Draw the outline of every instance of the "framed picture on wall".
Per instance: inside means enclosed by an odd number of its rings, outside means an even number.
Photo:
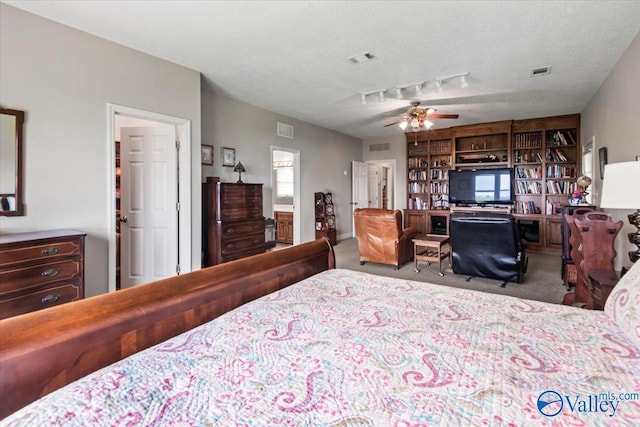
[[[606,166],[608,160],[607,157],[607,147],[603,147],[598,150],[599,157],[599,161],[600,177],[602,180],[604,176],[604,172],[605,164]]]
[[[235,150],[234,148],[222,147],[221,152],[222,166],[234,167],[235,165]]]
[[[205,145],[201,145],[201,164],[206,165],[213,165],[213,146]]]

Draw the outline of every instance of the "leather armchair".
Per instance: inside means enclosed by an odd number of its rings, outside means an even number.
[[[476,276],[500,280],[502,288],[509,282],[521,283],[527,267],[526,244],[521,238],[518,226],[513,215],[496,213],[470,214],[453,213],[450,218],[450,239],[452,254],[452,266],[454,274],[463,274],[468,275],[467,281]]]
[[[411,260],[413,256],[413,248],[412,239],[419,234],[419,230],[413,227],[402,229],[402,213],[398,210],[393,210],[369,208],[359,208],[354,211],[355,234],[357,239],[361,266],[367,261],[395,266],[396,270],[403,264]]]

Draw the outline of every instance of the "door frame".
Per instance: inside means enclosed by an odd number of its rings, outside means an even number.
[[[178,219],[178,258],[180,265],[180,273],[185,273],[191,271],[191,260],[192,256],[191,247],[192,238],[191,217],[191,130],[191,121],[189,120],[111,103],[107,103],[107,133],[108,167],[107,192],[108,208],[107,219],[108,241],[108,292],[114,292],[116,288],[116,226],[113,216],[116,206],[116,183],[114,171],[116,166],[115,155],[115,116],[118,115],[168,124],[176,127],[176,135],[181,144],[178,153],[178,197],[180,208]]]
[[[300,197],[301,189],[300,166],[300,150],[281,146],[271,145],[270,148],[270,161],[269,168],[271,179],[272,196],[271,199],[271,216],[274,217],[274,204],[275,184],[273,178],[273,151],[281,151],[288,152],[293,154],[294,181],[293,214],[293,245],[299,244],[301,241],[301,220]]]

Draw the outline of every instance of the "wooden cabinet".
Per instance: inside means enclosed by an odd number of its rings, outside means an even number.
[[[209,266],[257,254],[265,251],[265,219],[263,215],[263,203],[262,184],[221,183],[215,178],[209,177],[203,187],[203,227],[204,239],[203,243],[204,261],[204,266]]]
[[[84,298],[84,233],[73,230],[55,230],[38,232],[0,235],[0,318],[5,318],[58,305]]]
[[[567,204],[567,198],[577,187],[576,180],[580,173],[580,114],[569,115],[520,120],[512,120],[454,127],[420,132],[407,133],[407,209],[404,214],[406,226],[415,224],[421,232],[432,232],[429,219],[431,214],[418,215],[419,211],[449,211],[448,189],[448,175],[450,170],[499,168],[509,167],[514,169],[514,198],[513,213],[522,223],[531,238],[529,249],[556,252],[561,250],[562,235],[558,225],[562,205]]]
[[[332,199],[332,193],[315,192],[314,196],[315,214],[316,239],[326,237],[329,241],[331,245],[337,244],[336,227],[336,221],[334,207]]]
[[[280,243],[291,244],[293,243],[293,212],[274,211],[276,227],[276,242]]]

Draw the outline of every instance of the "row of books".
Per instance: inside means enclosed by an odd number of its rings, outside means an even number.
[[[449,140],[441,140],[439,141],[431,141],[431,154],[447,154],[451,152],[451,141]]]
[[[427,171],[410,170],[408,174],[408,179],[412,181],[426,181],[427,179]]]
[[[542,156],[540,152],[534,152],[526,150],[527,151],[516,150],[514,153],[514,159],[515,163],[520,163],[537,162],[542,163]]]
[[[541,168],[539,167],[523,168],[525,167],[516,167],[515,174],[516,178],[525,179],[541,179]]]
[[[413,182],[409,184],[409,192],[412,193],[424,193],[428,192],[428,184],[424,184],[423,182],[422,184],[415,182]]]
[[[576,178],[576,166],[549,165],[547,168],[546,178]]]
[[[568,161],[568,158],[564,152],[564,151],[559,148],[548,148],[546,153],[546,157],[547,161],[556,162],[564,162]]]
[[[431,172],[431,179],[443,180],[447,180],[448,178],[448,172],[450,172],[446,169],[432,169]]]
[[[547,215],[551,215],[558,214],[562,211],[562,206],[564,205],[560,202],[552,202],[548,200],[547,199],[546,205],[545,212]]]
[[[540,182],[536,181],[516,181],[515,190],[517,194],[542,194],[542,186]]]
[[[411,156],[408,160],[408,167],[413,168],[426,168],[428,165],[426,159],[422,158],[411,158]]]
[[[429,209],[429,205],[428,200],[425,200],[419,197],[414,197],[416,198],[409,198],[408,201],[408,209],[423,210],[427,210]]]
[[[449,204],[448,195],[444,194],[440,194],[436,195],[435,194],[431,196],[432,209],[449,209]]]
[[[556,131],[547,131],[546,142],[547,146],[556,145],[576,145],[576,140],[571,131],[567,130],[560,130]]]
[[[547,194],[571,194],[578,189],[577,183],[572,181],[547,181]]]
[[[408,155],[411,156],[424,155],[426,156],[428,152],[426,143],[420,143],[416,145],[411,145],[408,150]]]
[[[449,183],[431,182],[430,187],[430,191],[433,193],[448,193],[449,191]]]
[[[513,139],[514,147],[519,149],[526,148],[542,148],[542,136],[541,132],[526,132],[524,133],[517,133],[513,135]]]
[[[540,214],[540,208],[536,206],[533,201],[516,201],[514,208],[515,213],[520,214]]]

